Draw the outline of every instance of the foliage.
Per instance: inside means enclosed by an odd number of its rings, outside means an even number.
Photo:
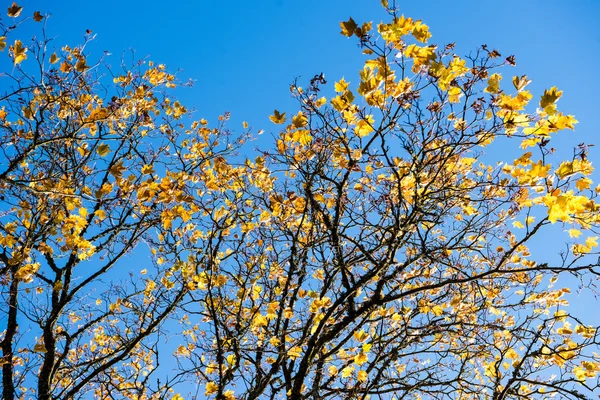
[[[558,283],[580,281],[584,291],[592,291],[600,269],[596,257],[600,213],[585,144],[578,145],[570,160],[559,161],[551,142],[559,130],[573,129],[576,119],[556,109],[563,92],[552,86],[534,103],[526,75],[504,80],[501,72],[516,61],[484,46],[464,59],[453,53],[453,46],[432,46],[428,26],[403,15],[383,1],[390,23],[341,22],[341,34],[356,40],[367,58],[355,84],[342,79],[334,83],[331,97],[324,75],[316,75],[304,89],[297,82],[290,87],[300,109],[269,116],[281,129],[272,148],[244,161],[235,152],[247,138],[231,139],[224,114],[212,129],[206,120],[193,121],[188,110],[167,92],[179,83],[162,65],[142,62],[113,71],[102,59],[92,62],[84,45],[52,52],[46,36],[28,43],[12,37],[21,23],[44,23],[46,17],[36,11],[30,20],[15,3],[7,10],[14,23],[1,25],[0,49],[7,48],[15,68],[3,76],[0,118],[3,158],[0,164],[0,283],[3,303],[1,335],[3,399],[37,397],[41,399],[108,398],[324,399],[345,398],[519,399],[552,396],[586,399],[599,388],[598,330],[568,308],[568,289]],[[529,252],[536,239],[562,231],[568,231],[572,242],[556,259]],[[132,259],[150,258],[153,262],[126,276]],[[518,152],[514,161],[497,162],[493,154]]]

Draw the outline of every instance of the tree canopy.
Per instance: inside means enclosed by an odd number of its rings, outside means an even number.
[[[406,16],[393,4],[381,1],[389,19],[378,24],[350,19],[340,23],[341,35],[354,40],[366,59],[361,70],[329,83],[323,73],[289,87],[297,105],[293,110],[274,110],[270,118],[276,128],[271,145],[251,152],[246,142],[254,136],[247,123],[238,134],[228,127],[228,113],[211,122],[198,118],[176,98],[173,89],[183,84],[163,65],[140,59],[114,67],[87,51],[86,45],[57,47],[43,28],[48,15],[12,4],[0,21],[0,56],[12,60],[11,71],[2,71],[0,91],[0,338],[3,399],[280,399],[470,399],[589,398],[600,392],[599,327],[567,302],[572,285],[578,284],[582,293],[597,293],[600,210],[586,143],[577,144],[567,159],[552,143],[561,130],[573,130],[577,120],[557,108],[563,92],[554,86],[534,96],[528,89],[529,78],[510,74],[516,59],[484,45],[465,56],[455,54],[453,45],[431,44],[428,25]],[[538,250],[546,235],[560,236],[565,248]],[[40,34],[31,40],[19,36],[21,24],[39,24]]]

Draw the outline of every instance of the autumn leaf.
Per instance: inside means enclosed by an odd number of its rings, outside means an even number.
[[[292,121],[293,125],[297,128],[299,128],[303,127],[307,125],[308,121],[307,117],[300,111],[299,110],[298,114],[292,117]]]
[[[344,80],[344,78],[343,77],[340,81],[336,82],[335,81],[334,87],[336,92],[340,92],[341,93],[345,92],[348,88],[349,87],[349,83]]]
[[[79,72],[81,73],[86,71],[89,68],[86,63],[86,59],[84,57],[80,57],[77,62],[75,66],[75,69]]]
[[[97,154],[101,156],[102,157],[104,157],[109,154],[110,150],[110,146],[108,144],[102,143],[104,144],[100,144],[96,149]]]
[[[67,73],[70,71],[71,67],[71,65],[65,60],[60,66],[60,71],[66,74]]]
[[[141,170],[142,174],[151,174],[155,173],[155,171],[152,165],[144,165]]]
[[[285,111],[284,113],[280,113],[278,110],[274,110],[274,111],[273,115],[269,116],[269,118],[273,123],[278,124],[282,124],[285,122],[286,118],[285,115],[286,115]]]
[[[367,121],[363,120],[359,120],[361,121],[358,121],[355,127],[355,132],[356,136],[360,137],[364,137],[369,135],[374,130],[371,125]]]
[[[0,36],[0,51],[4,51],[4,50],[6,47],[6,37],[4,36]]]
[[[461,87],[453,86],[448,90],[448,99],[450,103],[459,103],[462,96],[462,92],[460,88]]]
[[[205,394],[206,396],[210,396],[212,394],[217,392],[219,388],[217,384],[211,381],[206,384],[205,390]]]
[[[486,89],[484,89],[484,92],[495,94],[499,92],[500,90],[499,86],[501,78],[503,77],[499,74],[494,74],[488,78],[488,85]]]
[[[40,12],[41,11],[35,11],[33,17],[34,21],[38,22],[42,21],[44,17],[43,16]]]
[[[12,46],[10,47],[10,51],[11,51],[14,63],[16,65],[27,59],[27,54],[26,56],[27,48],[23,47],[22,43],[20,40],[16,40]]]
[[[590,188],[592,183],[593,183],[592,180],[586,177],[585,177],[578,179],[576,182],[576,187],[581,191],[585,190]]]
[[[112,165],[109,170],[109,173],[118,179],[121,178],[121,177],[123,173],[126,169],[123,164],[123,161],[119,161],[119,162]]]
[[[8,16],[11,17],[18,17],[20,14],[23,8],[24,7],[19,6],[14,2],[13,2],[11,7],[8,8]]]
[[[57,53],[53,53],[50,57],[50,60],[49,60],[51,64],[53,64],[57,63],[60,59],[56,54]]]
[[[580,230],[576,229],[569,229],[568,232],[570,237],[574,238],[578,238],[582,233]]]
[[[562,91],[559,91],[555,86],[545,91],[541,98],[540,103],[540,107],[550,114],[553,114],[554,105],[558,99],[562,96]]]
[[[38,343],[34,345],[33,351],[39,353],[43,353],[47,352],[47,350],[44,344],[45,343]]]
[[[361,370],[358,372],[357,379],[359,382],[366,382],[368,378],[368,374],[366,371],[362,370]]]
[[[348,21],[342,22],[340,22],[341,30],[342,28],[341,33],[347,37],[351,37],[358,26],[354,20],[350,17]]]
[[[516,91],[520,91],[523,89],[530,83],[531,83],[531,80],[527,79],[527,78],[526,74],[521,76],[522,77],[514,76],[512,80],[514,87],[518,90]]]

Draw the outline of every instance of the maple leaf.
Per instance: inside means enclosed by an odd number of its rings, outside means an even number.
[[[278,124],[282,124],[285,122],[286,118],[285,115],[286,115],[285,111],[284,113],[280,113],[278,110],[274,110],[273,115],[269,116],[269,118],[273,123]]]
[[[303,127],[307,125],[308,121],[307,117],[300,111],[299,110],[298,114],[292,117],[292,121],[293,125],[297,128],[299,128]]]
[[[89,68],[86,63],[86,59],[84,57],[80,57],[82,58],[79,58],[75,66],[75,69],[79,72],[84,72]]]
[[[104,157],[109,154],[110,150],[110,149],[109,145],[104,143],[105,144],[100,144],[96,149],[97,154],[101,156],[102,157]]]
[[[522,77],[514,76],[512,80],[514,87],[518,90],[516,91],[520,91],[523,89],[530,83],[531,83],[531,80],[527,79],[527,78],[526,74],[521,76]]]
[[[11,17],[18,17],[20,14],[23,8],[24,7],[19,6],[14,2],[13,2],[11,7],[8,8],[8,16]]]
[[[60,71],[66,74],[67,73],[70,71],[71,67],[71,65],[65,60],[60,66]]]
[[[483,91],[485,92],[494,94],[499,92],[500,90],[499,86],[501,78],[503,77],[499,74],[494,74],[489,77],[488,82],[488,87]]]
[[[57,63],[60,59],[56,54],[57,53],[53,53],[50,57],[50,60],[49,60],[51,64],[53,64]]]
[[[41,11],[35,11],[33,17],[34,21],[38,22],[42,21],[44,17],[43,16],[40,12]]]
[[[27,48],[23,46],[21,41],[20,40],[16,40],[12,46],[11,45],[10,49],[12,53],[13,60],[15,65],[19,64],[27,58],[26,51],[27,53]]]
[[[351,37],[358,26],[356,22],[350,17],[348,21],[342,22],[340,22],[341,31],[341,35],[342,34],[348,37]]]
[[[344,78],[337,82],[335,82],[334,87],[336,92],[344,92],[348,89],[349,83],[344,80]]]
[[[123,161],[119,161],[119,162],[111,166],[109,170],[109,173],[118,179],[122,176],[122,174],[126,169],[123,164]]]
[[[540,107],[550,114],[555,102],[562,96],[562,91],[559,91],[555,86],[545,91],[541,98],[540,103]]]
[[[217,384],[211,381],[206,384],[205,391],[205,395],[209,396],[210,395],[217,392],[219,388]]]
[[[0,51],[4,51],[4,50],[6,46],[6,37],[4,36],[0,36]]]

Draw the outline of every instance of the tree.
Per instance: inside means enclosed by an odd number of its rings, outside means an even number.
[[[24,44],[16,39],[8,51],[16,66],[10,89],[2,97],[3,160],[0,181],[2,193],[2,292],[7,322],[2,338],[3,396],[8,399],[27,397],[32,389],[39,398],[214,398],[218,399],[451,398],[460,399],[589,398],[599,387],[598,329],[568,307],[569,286],[579,280],[584,291],[593,291],[599,271],[596,246],[600,214],[585,144],[577,146],[571,158],[562,162],[551,144],[557,131],[574,128],[575,118],[556,109],[562,92],[552,86],[534,105],[526,76],[516,76],[503,85],[501,72],[516,61],[484,45],[467,58],[453,54],[453,46],[427,45],[430,34],[425,23],[405,17],[383,1],[391,20],[376,27],[350,19],[341,23],[342,34],[355,39],[367,59],[355,85],[342,79],[334,83],[331,97],[324,75],[316,75],[303,89],[297,81],[290,88],[300,108],[290,115],[276,110],[270,118],[282,128],[271,148],[246,161],[234,152],[246,139],[229,140],[225,115],[212,130],[203,119],[186,128],[187,110],[164,92],[177,81],[160,66],[138,63],[115,75],[101,61],[89,68],[84,45],[49,56],[47,38],[27,46],[37,67],[28,66]],[[145,278],[111,275],[131,252],[144,252],[145,242],[154,263]],[[528,249],[538,238],[568,230],[572,242],[554,259]],[[114,87],[102,86],[104,73],[114,77]],[[499,164],[495,153],[517,155]],[[178,342],[172,358],[165,338]],[[18,17],[21,8],[13,4],[8,16]],[[158,368],[158,363],[176,365],[175,370]],[[13,33],[14,27],[3,27],[4,37]],[[26,321],[31,332],[18,328]],[[115,276],[122,282],[106,285]]]
[[[44,35],[26,46],[17,38],[8,50],[14,65],[13,73],[4,73],[0,125],[2,156],[0,171],[1,220],[0,231],[0,275],[2,282],[2,399],[27,398],[32,392],[40,399],[72,399],[93,395],[100,398],[120,392],[124,397],[144,392],[159,361],[159,340],[164,334],[163,326],[190,288],[174,284],[156,249],[155,266],[149,265],[147,278],[114,273],[142,243],[155,243],[158,237],[182,237],[189,230],[188,219],[211,203],[211,195],[196,193],[218,183],[221,174],[206,169],[234,150],[224,130],[225,116],[218,127],[210,129],[202,119],[185,128],[182,119],[189,111],[165,92],[176,85],[176,77],[166,72],[164,66],[141,62],[114,72],[100,60],[92,65],[85,52],[86,44],[52,53],[49,39]],[[7,15],[18,22],[12,26],[2,25],[1,48],[19,25],[31,18],[18,18],[23,8],[13,4]],[[45,17],[36,11],[32,20],[43,24]],[[223,228],[213,227],[214,234],[219,235]],[[202,223],[203,217],[195,217],[195,224]],[[107,77],[114,85],[104,86]]]

